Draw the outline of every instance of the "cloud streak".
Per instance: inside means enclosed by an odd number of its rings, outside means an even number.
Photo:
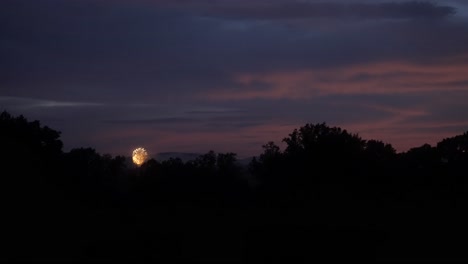
[[[223,2],[210,8],[209,9],[209,14],[225,18],[244,19],[267,20],[312,19],[326,18],[337,19],[438,19],[447,17],[455,14],[456,9],[450,6],[439,5],[432,2],[424,1],[394,2],[359,2],[355,3],[351,2],[332,2],[280,1],[253,1],[248,3],[240,1],[242,3]]]
[[[5,96],[0,96],[0,105],[6,108],[32,109],[37,108],[75,108],[90,107],[94,107],[105,106],[101,103],[87,102],[77,102],[63,101],[49,100],[30,98],[15,97]]]
[[[270,20],[277,20],[321,18],[344,19],[348,18],[365,19],[416,19],[420,18],[429,19],[435,19],[444,18],[452,15],[456,13],[456,8],[450,5],[438,4],[432,1],[381,1],[377,0],[371,1],[366,0],[354,1],[342,1],[338,0],[330,1],[267,0],[236,1],[216,0],[187,1],[185,0],[154,0],[145,2],[162,7],[180,9],[193,12],[199,12],[208,16],[214,16],[222,18],[239,19]]]
[[[427,65],[396,61],[390,62],[357,65],[352,67],[344,67],[329,69],[307,69],[291,72],[276,72],[256,74],[245,73],[234,77],[237,84],[236,89],[224,90],[214,90],[202,96],[215,99],[232,100],[253,99],[258,98],[273,99],[286,98],[295,99],[317,97],[336,94],[397,94],[420,93],[439,91],[468,91],[468,64],[462,62],[447,64],[431,64]]]

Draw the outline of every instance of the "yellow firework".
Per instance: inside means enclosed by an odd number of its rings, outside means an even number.
[[[148,153],[145,149],[140,147],[140,148],[135,149],[132,154],[132,159],[135,164],[139,166],[143,164],[148,158],[149,157]]]

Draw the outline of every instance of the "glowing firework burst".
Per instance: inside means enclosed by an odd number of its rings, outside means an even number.
[[[132,154],[132,159],[135,164],[139,166],[143,164],[148,158],[149,156],[147,151],[143,148],[138,148],[134,150]]]

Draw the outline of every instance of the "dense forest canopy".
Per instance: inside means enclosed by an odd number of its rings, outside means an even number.
[[[263,152],[246,166],[241,166],[235,153],[216,153],[211,151],[187,162],[174,158],[163,161],[150,159],[140,167],[135,166],[124,156],[103,155],[91,148],[79,148],[64,152],[59,132],[21,116],[15,117],[4,111],[0,116],[0,156],[2,199],[5,210],[4,239],[8,245],[1,260],[82,260],[86,261],[123,260],[219,261],[254,262],[277,259],[284,260],[344,259],[361,258],[384,260],[468,260],[465,250],[466,242],[457,242],[457,238],[468,235],[466,208],[468,204],[468,133],[444,139],[435,146],[425,145],[398,154],[391,145],[377,140],[366,140],[343,129],[325,124],[307,124],[293,131],[284,138],[284,151],[272,141],[263,145]]]

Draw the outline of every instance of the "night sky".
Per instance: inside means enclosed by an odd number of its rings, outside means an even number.
[[[434,144],[446,137],[454,136],[468,130],[468,0],[423,1],[363,0],[322,1],[304,0],[77,0],[1,0],[0,5],[0,111],[6,110],[15,115],[23,114],[30,120],[39,119],[45,125],[61,131],[66,151],[78,147],[94,147],[98,152],[129,156],[133,147],[144,146],[152,153],[173,151],[202,153],[212,150],[220,152],[236,152],[241,157],[260,154],[262,145],[271,140],[278,143],[294,129],[308,123],[326,122],[329,126],[339,126],[368,139],[377,139],[391,144],[400,152],[426,143]]]

